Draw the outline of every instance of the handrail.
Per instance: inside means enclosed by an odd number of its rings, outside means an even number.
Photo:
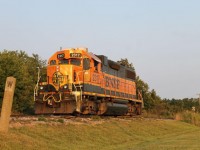
[[[142,95],[143,94],[139,91],[141,90],[138,90],[138,99],[141,100],[142,104],[142,108],[144,108],[144,103]]]
[[[73,83],[72,83],[75,88],[75,93],[76,91],[75,95],[76,103],[76,111],[80,112],[80,108],[82,100],[82,88],[81,83],[79,78],[79,74],[82,72],[84,73],[84,71],[80,71],[78,72],[77,73],[78,86],[77,86]],[[77,87],[81,88],[80,89],[80,99],[78,99]]]
[[[38,89],[40,78],[41,78],[40,73],[40,69],[41,68],[37,67],[38,71],[38,79],[36,85],[34,89],[34,101],[36,101],[35,95],[36,97],[38,94]]]
[[[80,89],[80,98],[82,102],[82,89],[79,77],[79,73],[83,72],[84,75],[85,70],[84,70],[82,71],[77,72],[77,76]],[[84,78],[84,77],[83,76],[83,78]]]
[[[52,95],[54,94],[49,95],[49,97],[47,93],[45,93],[43,97],[43,100],[44,102],[49,100],[51,98],[55,101],[53,102],[59,103],[57,102],[61,102],[61,93],[59,93],[59,100],[55,100],[57,99]],[[47,95],[48,97],[46,98]]]
[[[77,89],[75,84],[73,82],[72,85],[74,86],[76,93],[77,91]],[[77,103],[77,94],[75,94],[75,99]]]

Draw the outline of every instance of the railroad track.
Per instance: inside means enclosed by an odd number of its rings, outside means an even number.
[[[136,115],[132,116],[104,116],[88,115],[25,115],[19,114],[21,115],[11,115],[11,122],[12,120],[17,121],[38,121],[36,120],[40,121],[45,120],[43,121],[51,120],[55,120],[62,119],[66,121],[73,120],[81,120],[79,119],[88,120],[95,120],[93,121],[101,120],[118,119],[131,119],[144,118],[140,115],[141,116]]]
[[[161,119],[151,118],[145,118],[141,116],[103,116],[85,115],[76,116],[70,115],[12,115],[10,121],[10,127],[13,128],[26,127],[26,126],[30,127],[37,125],[44,125],[44,124],[52,126],[65,125],[70,125],[68,124],[77,125],[92,125],[101,124],[107,122],[114,121],[118,121],[127,122],[139,120],[147,120],[145,121],[152,120],[159,120]]]
[[[104,119],[109,118],[119,118],[123,119],[128,118],[139,118],[143,117],[141,115],[125,116],[106,116],[90,115],[26,115],[21,114],[17,115],[11,115],[11,118],[22,118],[31,117],[29,118],[38,117],[53,118],[63,118],[67,119],[76,118],[100,118]]]

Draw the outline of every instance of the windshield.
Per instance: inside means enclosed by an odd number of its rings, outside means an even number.
[[[79,59],[70,59],[70,64],[76,65],[79,66],[81,65],[81,60]]]
[[[69,59],[63,59],[59,61],[59,64],[69,64]]]
[[[63,59],[59,61],[59,64],[70,64],[78,66],[82,65],[81,64],[81,60],[79,59]]]

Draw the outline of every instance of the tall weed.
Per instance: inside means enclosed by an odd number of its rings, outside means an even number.
[[[200,114],[198,113],[193,112],[189,111],[184,111],[186,112],[177,113],[175,117],[176,120],[180,120],[185,122],[193,124],[197,126],[200,126]]]

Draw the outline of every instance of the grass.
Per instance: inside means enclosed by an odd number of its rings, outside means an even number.
[[[38,121],[42,121],[46,122],[48,120],[43,116],[39,116],[38,119]]]
[[[180,120],[185,122],[190,123],[192,124],[200,127],[200,114],[199,113],[189,112],[191,111],[187,111],[180,113],[176,114],[176,115],[175,119]]]
[[[64,123],[64,119],[61,119],[61,118],[57,120],[57,122]]]
[[[11,128],[8,134],[0,134],[0,149],[5,150],[24,150],[28,149],[37,150],[37,149],[44,150],[75,150],[79,149],[86,150],[147,150],[151,149],[166,150],[198,150],[200,146],[199,140],[200,138],[200,128],[198,127],[184,122],[171,120],[142,119],[135,119],[131,120],[121,119],[110,119],[105,121],[100,124],[65,124],[53,125],[47,124],[32,126],[26,126],[18,128]]]

